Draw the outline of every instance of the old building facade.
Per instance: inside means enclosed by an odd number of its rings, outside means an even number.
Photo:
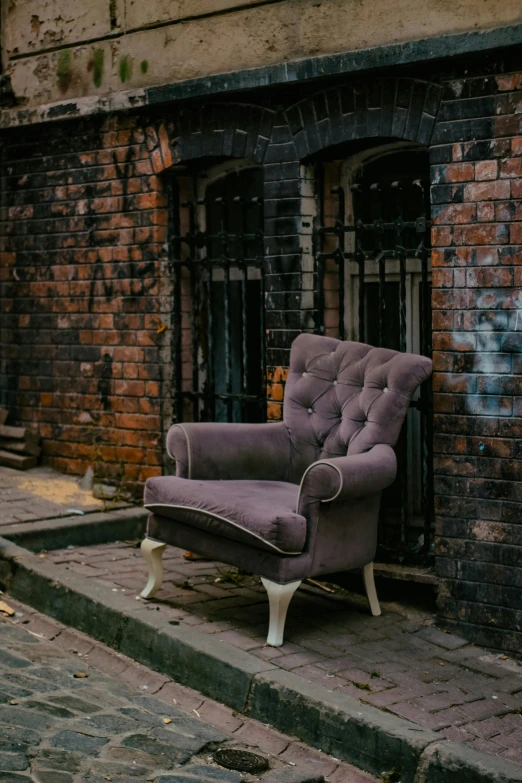
[[[365,2],[234,2],[230,0],[169,3],[97,0],[96,4],[7,2],[3,7],[1,144],[1,400],[17,421],[40,429],[46,462],[60,470],[80,474],[91,464],[102,479],[138,491],[143,481],[169,467],[163,450],[164,432],[174,419],[273,420],[280,418],[290,343],[303,329],[434,355],[433,385],[415,400],[399,450],[400,476],[384,504],[380,554],[384,558],[416,563],[436,558],[440,617],[479,643],[513,652],[522,650],[521,502],[522,150],[522,11],[516,2],[493,8],[491,3],[372,4]]]

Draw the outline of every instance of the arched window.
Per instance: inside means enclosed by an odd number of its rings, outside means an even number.
[[[431,302],[429,170],[427,151],[410,144],[390,143],[333,159],[324,159],[317,164],[318,213],[314,233],[314,251],[317,279],[317,329],[322,333],[397,350],[431,354]],[[383,497],[380,544],[382,553],[414,561],[429,553],[432,520],[431,479],[431,408],[429,387],[425,386],[413,401],[397,450],[399,465],[398,479]]]
[[[266,417],[263,260],[263,179],[261,169],[245,162],[234,161],[209,167],[194,174],[181,172],[173,178],[172,225],[169,247],[174,275],[175,323],[174,352],[174,419],[178,421],[264,421]]]

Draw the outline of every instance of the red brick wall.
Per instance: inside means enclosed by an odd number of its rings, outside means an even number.
[[[459,623],[476,642],[519,652],[522,648],[521,508],[522,496],[522,141],[522,74],[472,79],[448,84],[432,146],[433,255],[433,319],[435,434],[435,483],[437,523],[437,571],[444,581],[439,603],[442,617]]]
[[[166,239],[167,203],[161,180],[153,171],[164,167],[156,136],[138,127],[136,119],[120,116],[100,122],[62,124],[21,131],[5,141],[0,269],[2,289],[3,400],[13,419],[39,429],[43,439],[43,461],[61,471],[81,474],[92,463],[99,477],[131,486],[161,472],[162,354],[168,348],[170,309],[170,287],[163,245]]]

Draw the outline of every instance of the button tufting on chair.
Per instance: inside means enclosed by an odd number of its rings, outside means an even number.
[[[311,414],[313,413],[313,409],[312,408],[308,408],[308,413]]]

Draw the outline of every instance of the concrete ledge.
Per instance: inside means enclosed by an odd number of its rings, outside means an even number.
[[[33,552],[62,548],[66,537],[66,545],[81,546],[89,546],[119,539],[140,538],[144,533],[148,513],[142,507],[131,507],[106,512],[92,513],[81,516],[76,515],[7,526],[0,525],[0,536],[16,543],[23,544],[26,550]]]
[[[439,739],[437,734],[389,713],[359,703],[350,697],[330,692],[320,685],[307,682],[291,672],[285,672],[245,652],[187,626],[175,625],[143,603],[46,562],[20,546],[0,538],[0,581],[13,597],[58,620],[85,633],[142,663],[168,675],[237,710],[292,734],[312,745],[375,774],[396,770],[402,783],[522,783],[522,766],[472,750],[466,746]]]

